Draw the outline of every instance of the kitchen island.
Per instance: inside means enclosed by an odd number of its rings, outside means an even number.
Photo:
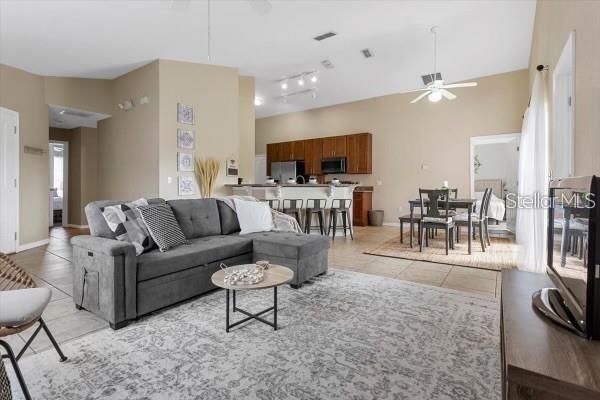
[[[352,199],[354,189],[359,185],[353,184],[339,184],[335,185],[325,184],[243,184],[239,185],[235,184],[227,184],[226,187],[231,188],[231,195],[252,196],[264,200],[278,199],[282,205],[284,199],[303,199],[306,206],[306,200],[311,199],[327,199],[326,208],[331,208],[333,199]]]
[[[339,184],[335,185],[327,184],[243,184],[239,185],[233,184],[227,184],[226,187],[231,188],[231,195],[248,196],[252,196],[258,199],[265,200],[279,200],[279,208],[283,207],[283,200],[288,199],[303,200],[303,208],[306,207],[308,199],[326,199],[326,213],[325,228],[327,229],[329,214],[327,209],[331,209],[334,199],[352,199],[354,190],[359,185],[353,184]],[[338,229],[335,236],[343,236],[342,230],[339,226],[340,222],[338,219]],[[350,206],[350,216],[349,220],[352,221],[353,210]],[[304,214],[301,219],[304,220]],[[304,226],[303,222],[300,226]]]

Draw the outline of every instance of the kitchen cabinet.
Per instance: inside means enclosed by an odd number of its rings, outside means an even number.
[[[353,226],[368,226],[368,213],[372,208],[372,191],[353,191]]]
[[[305,173],[309,175],[321,175],[321,162],[323,151],[323,139],[310,139],[305,141],[304,146],[305,153],[304,157],[305,163]]]
[[[301,161],[305,159],[305,140],[300,140],[296,141],[285,142],[279,143],[279,161]]]
[[[323,158],[342,157],[346,157],[347,150],[346,147],[347,147],[346,136],[337,136],[333,137],[323,138]]]
[[[273,162],[277,162],[282,161],[281,158],[281,143],[270,143],[272,144],[267,144],[267,175],[270,176],[271,174],[271,163]]]
[[[305,161],[305,173],[308,175],[322,175],[321,160],[325,158],[331,158],[346,157],[346,170],[348,174],[372,174],[372,135],[369,133],[358,133],[358,134],[312,139],[267,144],[267,174],[271,176],[271,163],[285,161]]]
[[[359,134],[348,135],[346,138],[347,144],[347,152],[346,156],[347,158],[346,169],[349,174],[372,174],[372,135],[369,133],[361,133]]]

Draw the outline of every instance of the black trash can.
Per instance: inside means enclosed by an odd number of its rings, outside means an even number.
[[[383,225],[384,217],[384,211],[382,210],[370,210],[368,213],[368,221],[370,226],[381,226]]]

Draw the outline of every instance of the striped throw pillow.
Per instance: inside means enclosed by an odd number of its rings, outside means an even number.
[[[138,209],[147,228],[151,236],[156,243],[160,251],[163,252],[183,244],[189,244],[176,219],[171,208],[168,204],[155,204],[157,205],[140,206]]]

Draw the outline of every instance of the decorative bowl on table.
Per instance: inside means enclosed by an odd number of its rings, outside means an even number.
[[[250,285],[259,283],[264,280],[264,273],[262,268],[260,268],[256,265],[247,265],[236,267],[227,268],[227,264],[221,263],[220,267],[224,272],[224,280],[225,284],[230,285]]]

